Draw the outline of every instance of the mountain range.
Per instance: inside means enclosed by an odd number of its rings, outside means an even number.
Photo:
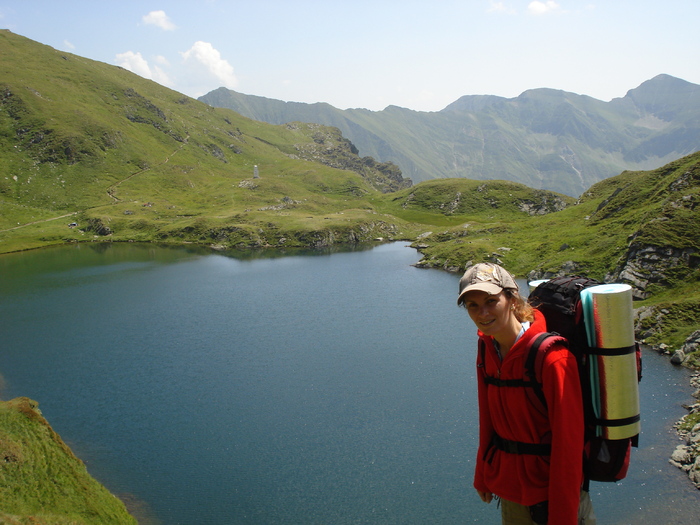
[[[376,112],[363,109],[338,109],[326,103],[309,104],[283,101],[239,93],[226,88],[219,88],[198,99],[212,106],[228,108],[253,119],[275,124],[282,124],[296,121],[317,123],[337,127],[357,148],[361,154],[398,165],[404,177],[416,182],[439,178],[504,179],[577,197],[594,183],[624,171],[653,169],[700,149],[700,86],[662,73],[645,82],[622,97],[606,102],[587,96],[553,89],[531,89],[514,98],[483,95],[465,95],[438,112],[420,112],[394,106]]]

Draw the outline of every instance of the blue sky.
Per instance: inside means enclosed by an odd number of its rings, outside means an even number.
[[[528,89],[545,87],[573,92],[608,101],[663,72],[700,85],[700,1],[694,0],[534,0],[325,0],[266,0],[114,1],[0,0],[0,27],[61,50],[128,69],[194,98],[222,86],[253,95],[298,102],[325,102],[342,109],[356,106],[378,111],[390,104],[421,111],[437,111],[464,95],[490,94],[513,98]]]

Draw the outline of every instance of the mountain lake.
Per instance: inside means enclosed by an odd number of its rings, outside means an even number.
[[[125,501],[142,524],[423,524],[500,523],[499,508],[481,502],[472,486],[477,433],[475,368],[476,332],[465,311],[456,306],[459,275],[413,267],[421,255],[402,242],[348,250],[264,252],[213,252],[205,249],[131,244],[79,244],[0,256],[0,369],[3,400],[25,395],[39,402],[41,412],[97,479]],[[700,492],[667,460],[679,441],[671,425],[687,412],[681,405],[693,402],[688,371],[670,365],[668,359],[645,349],[641,391],[642,431],[639,449],[633,450],[630,474],[621,483],[593,483],[591,492],[599,524],[686,524],[700,516]]]

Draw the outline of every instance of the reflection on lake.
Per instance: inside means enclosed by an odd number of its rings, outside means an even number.
[[[42,412],[96,476],[115,494],[128,494],[142,515],[165,524],[302,523],[500,523],[496,506],[481,503],[471,485],[476,435],[476,409],[474,369],[475,333],[465,313],[455,305],[458,275],[413,268],[420,255],[399,243],[365,250],[285,253],[285,257],[256,258],[260,254],[226,253],[128,244],[71,246],[0,256],[0,312],[2,316],[0,370],[5,379],[4,398],[24,395],[39,401]],[[675,444],[671,424],[685,413],[680,404],[691,401],[687,372],[672,368],[665,359],[647,351],[641,386],[643,429],[640,449],[634,451],[630,477],[619,484],[593,484],[593,497],[600,524],[692,522],[700,511],[700,498],[682,473],[667,463]]]

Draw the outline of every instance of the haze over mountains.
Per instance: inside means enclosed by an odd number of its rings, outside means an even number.
[[[700,86],[668,75],[659,75],[629,91],[624,97],[605,102],[583,95],[545,88],[529,90],[514,98],[483,95],[465,95],[439,112],[419,112],[393,106],[377,112],[361,109],[340,110],[326,103],[309,104],[283,101],[239,93],[222,87],[198,98],[211,106],[229,108],[249,118],[275,124],[299,121],[335,126],[359,149],[361,155],[397,164],[405,177],[417,182],[438,178],[504,179],[523,183],[531,187],[578,196],[594,183],[627,170],[653,169],[700,149]]]

